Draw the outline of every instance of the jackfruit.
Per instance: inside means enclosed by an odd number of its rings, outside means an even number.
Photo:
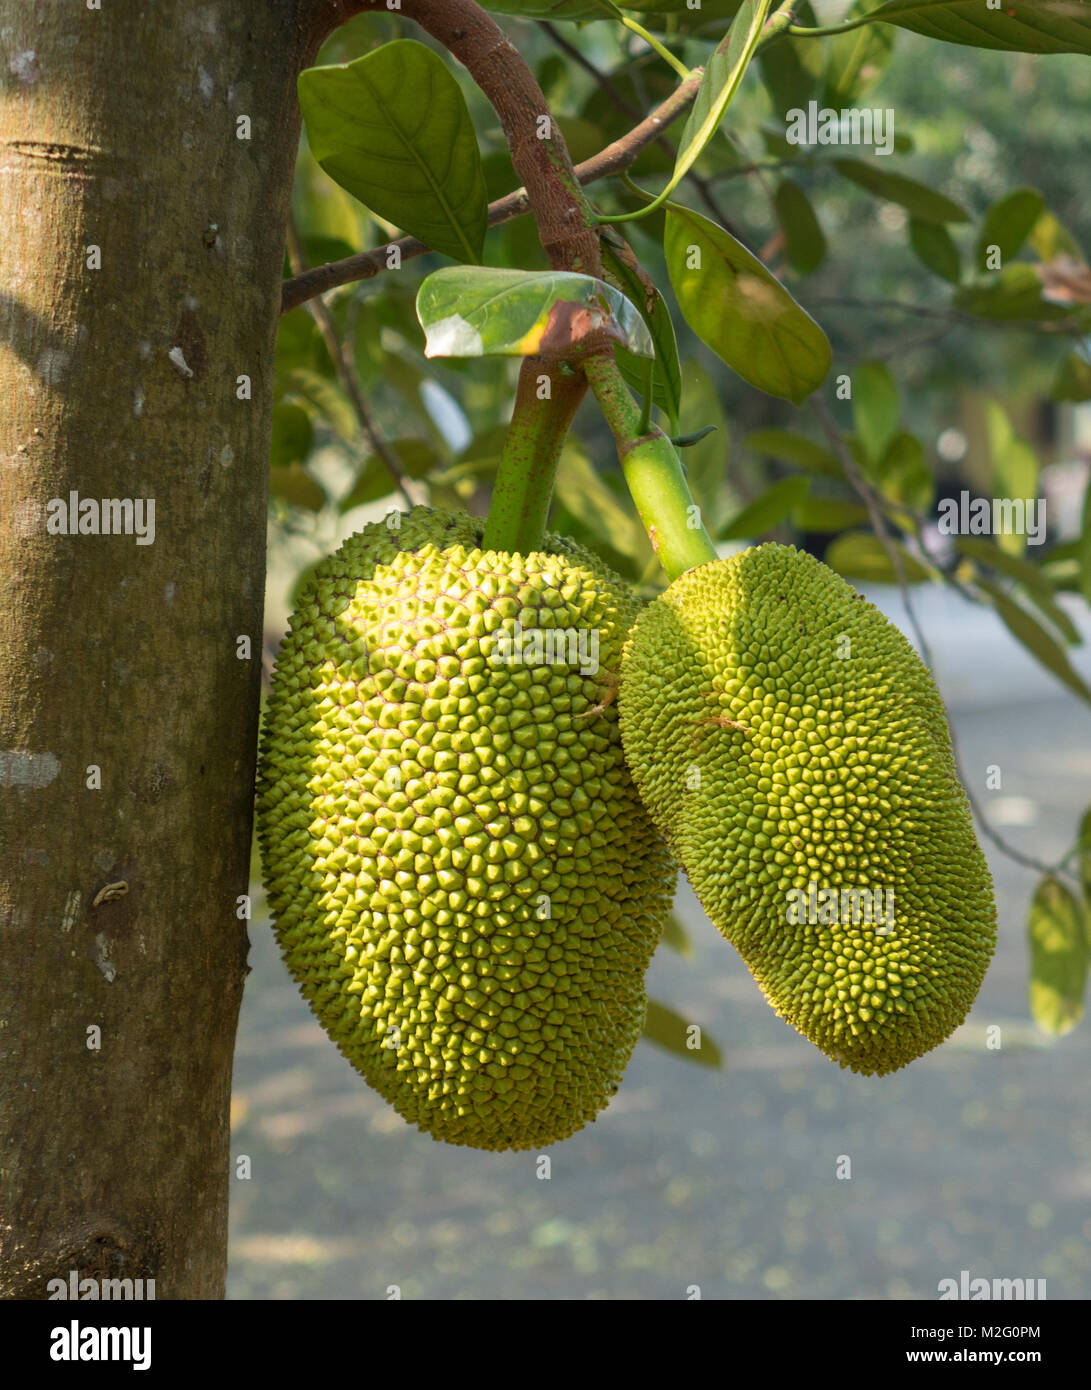
[[[956,770],[945,712],[929,672],[907,640],[871,603],[816,558],[789,547],[767,544],[694,568],[678,578],[640,616],[625,648],[618,698],[624,749],[638,788],[715,926],[735,946],[776,1012],[841,1066],[866,1075],[890,1073],[939,1044],[961,1023],[975,998],[996,943],[996,917],[991,880]]]
[[[444,1141],[495,1150],[539,1147],[563,1139],[593,1120],[615,1091],[645,1021],[644,977],[672,898],[676,868],[644,808],[624,764],[613,698],[623,641],[640,608],[629,586],[587,551],[554,535],[529,555],[481,551],[481,522],[416,507],[395,530],[369,525],[318,566],[300,599],[278,659],[265,716],[257,813],[265,880],[281,952],[310,1006],[342,1053],[406,1120]]]

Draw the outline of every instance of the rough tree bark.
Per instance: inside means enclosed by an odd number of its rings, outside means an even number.
[[[237,904],[247,891],[263,604],[266,489],[274,345],[289,189],[298,131],[294,78],[339,16],[339,5],[298,0],[179,0],[153,4],[1,0],[0,5],[0,1170],[0,1296],[37,1298],[52,1277],[155,1278],[157,1298],[221,1297],[224,1289],[232,1052],[248,944]],[[46,524],[73,492],[81,499],[154,500],[154,543],[138,544],[135,534],[50,534]]]

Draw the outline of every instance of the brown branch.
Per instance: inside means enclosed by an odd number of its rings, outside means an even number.
[[[372,278],[388,269],[391,252],[396,249],[401,262],[431,253],[431,248],[416,238],[407,236],[364,252],[308,270],[283,282],[281,313],[285,312],[324,292],[343,284]],[[693,74],[631,131],[576,167],[574,173],[581,187],[629,167],[643,149],[658,138],[661,131],[692,104],[700,84],[701,70],[695,69]],[[489,205],[489,226],[500,225],[531,211],[531,197],[523,186]]]
[[[369,406],[360,388],[352,346],[347,340],[341,339],[329,308],[321,298],[314,298],[306,305],[318,327],[329,352],[337,377],[349,398],[361,427],[376,454],[386,466],[409,508],[425,500],[423,495],[415,496],[399,460],[379,431]],[[305,264],[301,245],[294,218],[289,217],[287,232],[288,259],[294,271],[302,271]]]

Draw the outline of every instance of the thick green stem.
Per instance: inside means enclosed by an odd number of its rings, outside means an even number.
[[[590,357],[584,364],[585,374],[614,435],[625,480],[660,563],[670,579],[717,558],[717,553],[701,519],[699,508],[692,498],[678,454],[669,438],[657,428],[642,434],[640,414],[612,357]]]
[[[527,553],[540,548],[544,535],[557,465],[570,424],[586,390],[586,381],[580,373],[567,373],[535,356],[523,360],[511,422],[507,433],[490,504],[483,543],[485,549]],[[549,396],[540,399],[539,388],[543,378],[548,378]]]

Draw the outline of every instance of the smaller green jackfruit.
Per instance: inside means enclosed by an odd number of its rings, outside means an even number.
[[[625,648],[619,697],[623,745],[637,787],[716,927],[735,945],[777,1013],[840,1065],[868,1075],[891,1072],[939,1044],[962,1022],[975,997],[996,944],[996,918],[991,879],[957,775],[944,709],[929,672],[899,630],[829,567],[789,546],[763,545],[686,572],[641,614]]]

